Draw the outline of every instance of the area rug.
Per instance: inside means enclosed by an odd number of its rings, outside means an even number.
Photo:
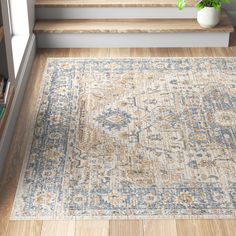
[[[180,218],[234,218],[236,214],[236,58],[129,58],[111,59],[49,58],[44,72],[42,87],[35,114],[35,121],[15,199],[12,215],[12,219],[18,220],[29,219],[113,219]]]

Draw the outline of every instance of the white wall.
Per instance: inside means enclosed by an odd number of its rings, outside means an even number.
[[[234,10],[236,10],[236,0],[232,0],[230,4],[226,4],[223,6],[227,9]]]
[[[232,0],[230,4],[224,5],[224,8],[228,10],[227,11],[231,19],[232,23],[236,26],[236,0]]]

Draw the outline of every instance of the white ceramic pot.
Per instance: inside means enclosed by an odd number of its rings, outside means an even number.
[[[219,23],[220,19],[220,10],[217,10],[213,7],[204,7],[204,8],[198,11],[197,18],[198,23],[204,28],[212,28],[216,26]]]

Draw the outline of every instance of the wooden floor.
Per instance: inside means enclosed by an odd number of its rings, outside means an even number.
[[[236,236],[236,220],[157,220],[115,221],[10,221],[9,218],[23,159],[25,151],[26,144],[29,137],[30,130],[27,129],[32,121],[32,116],[38,94],[44,66],[47,57],[155,57],[166,56],[171,57],[180,56],[189,57],[194,56],[198,57],[231,56],[236,56],[236,34],[232,36],[231,48],[225,49],[80,49],[40,50],[37,55],[25,95],[22,108],[17,123],[14,136],[7,160],[5,164],[5,171],[2,177],[1,183],[0,200],[0,236],[81,236],[170,236]]]

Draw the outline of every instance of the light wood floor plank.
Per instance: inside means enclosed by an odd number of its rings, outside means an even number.
[[[148,57],[152,54],[150,52],[151,50],[152,49],[144,48],[137,48],[135,49],[131,49],[131,52],[130,53],[132,57]]]
[[[139,220],[128,221],[122,220],[121,221],[117,220],[112,220],[114,221],[110,221],[110,232],[109,236],[144,236],[143,231],[143,221]]]
[[[143,222],[144,232],[144,236],[177,236],[176,225],[175,220],[144,220]]]
[[[130,57],[130,48],[113,48],[111,49],[110,50],[110,57]]]
[[[236,220],[177,220],[176,223],[178,236],[228,236],[235,236],[236,234]]]
[[[165,57],[169,56],[169,53],[167,49],[165,48],[154,48],[150,50],[150,56],[153,57]]]
[[[101,58],[105,57],[109,57],[110,55],[110,49],[98,49],[92,48],[94,49],[90,49],[90,53],[89,56],[92,57],[96,57],[94,58],[98,57],[102,57]]]
[[[78,50],[72,49],[70,51],[69,56],[72,57],[83,57],[81,58],[93,57],[98,58],[109,57],[109,55],[110,49],[106,48],[108,49],[89,49],[86,48]]]
[[[168,55],[171,55],[173,57],[179,57],[179,56],[181,53],[183,57],[191,57],[191,49],[182,48],[184,49],[178,48],[169,48],[167,49],[168,51]]]
[[[75,221],[43,221],[41,236],[74,236],[75,234]]]
[[[42,221],[10,221],[8,225],[7,234],[5,235],[10,236],[40,236],[42,227]]]
[[[77,221],[76,223],[76,227],[75,236],[109,236],[109,221],[103,221],[96,220],[92,221]]]
[[[69,53],[69,57],[90,57],[90,50],[92,49],[90,49],[84,48],[86,49],[76,50],[71,49]]]

